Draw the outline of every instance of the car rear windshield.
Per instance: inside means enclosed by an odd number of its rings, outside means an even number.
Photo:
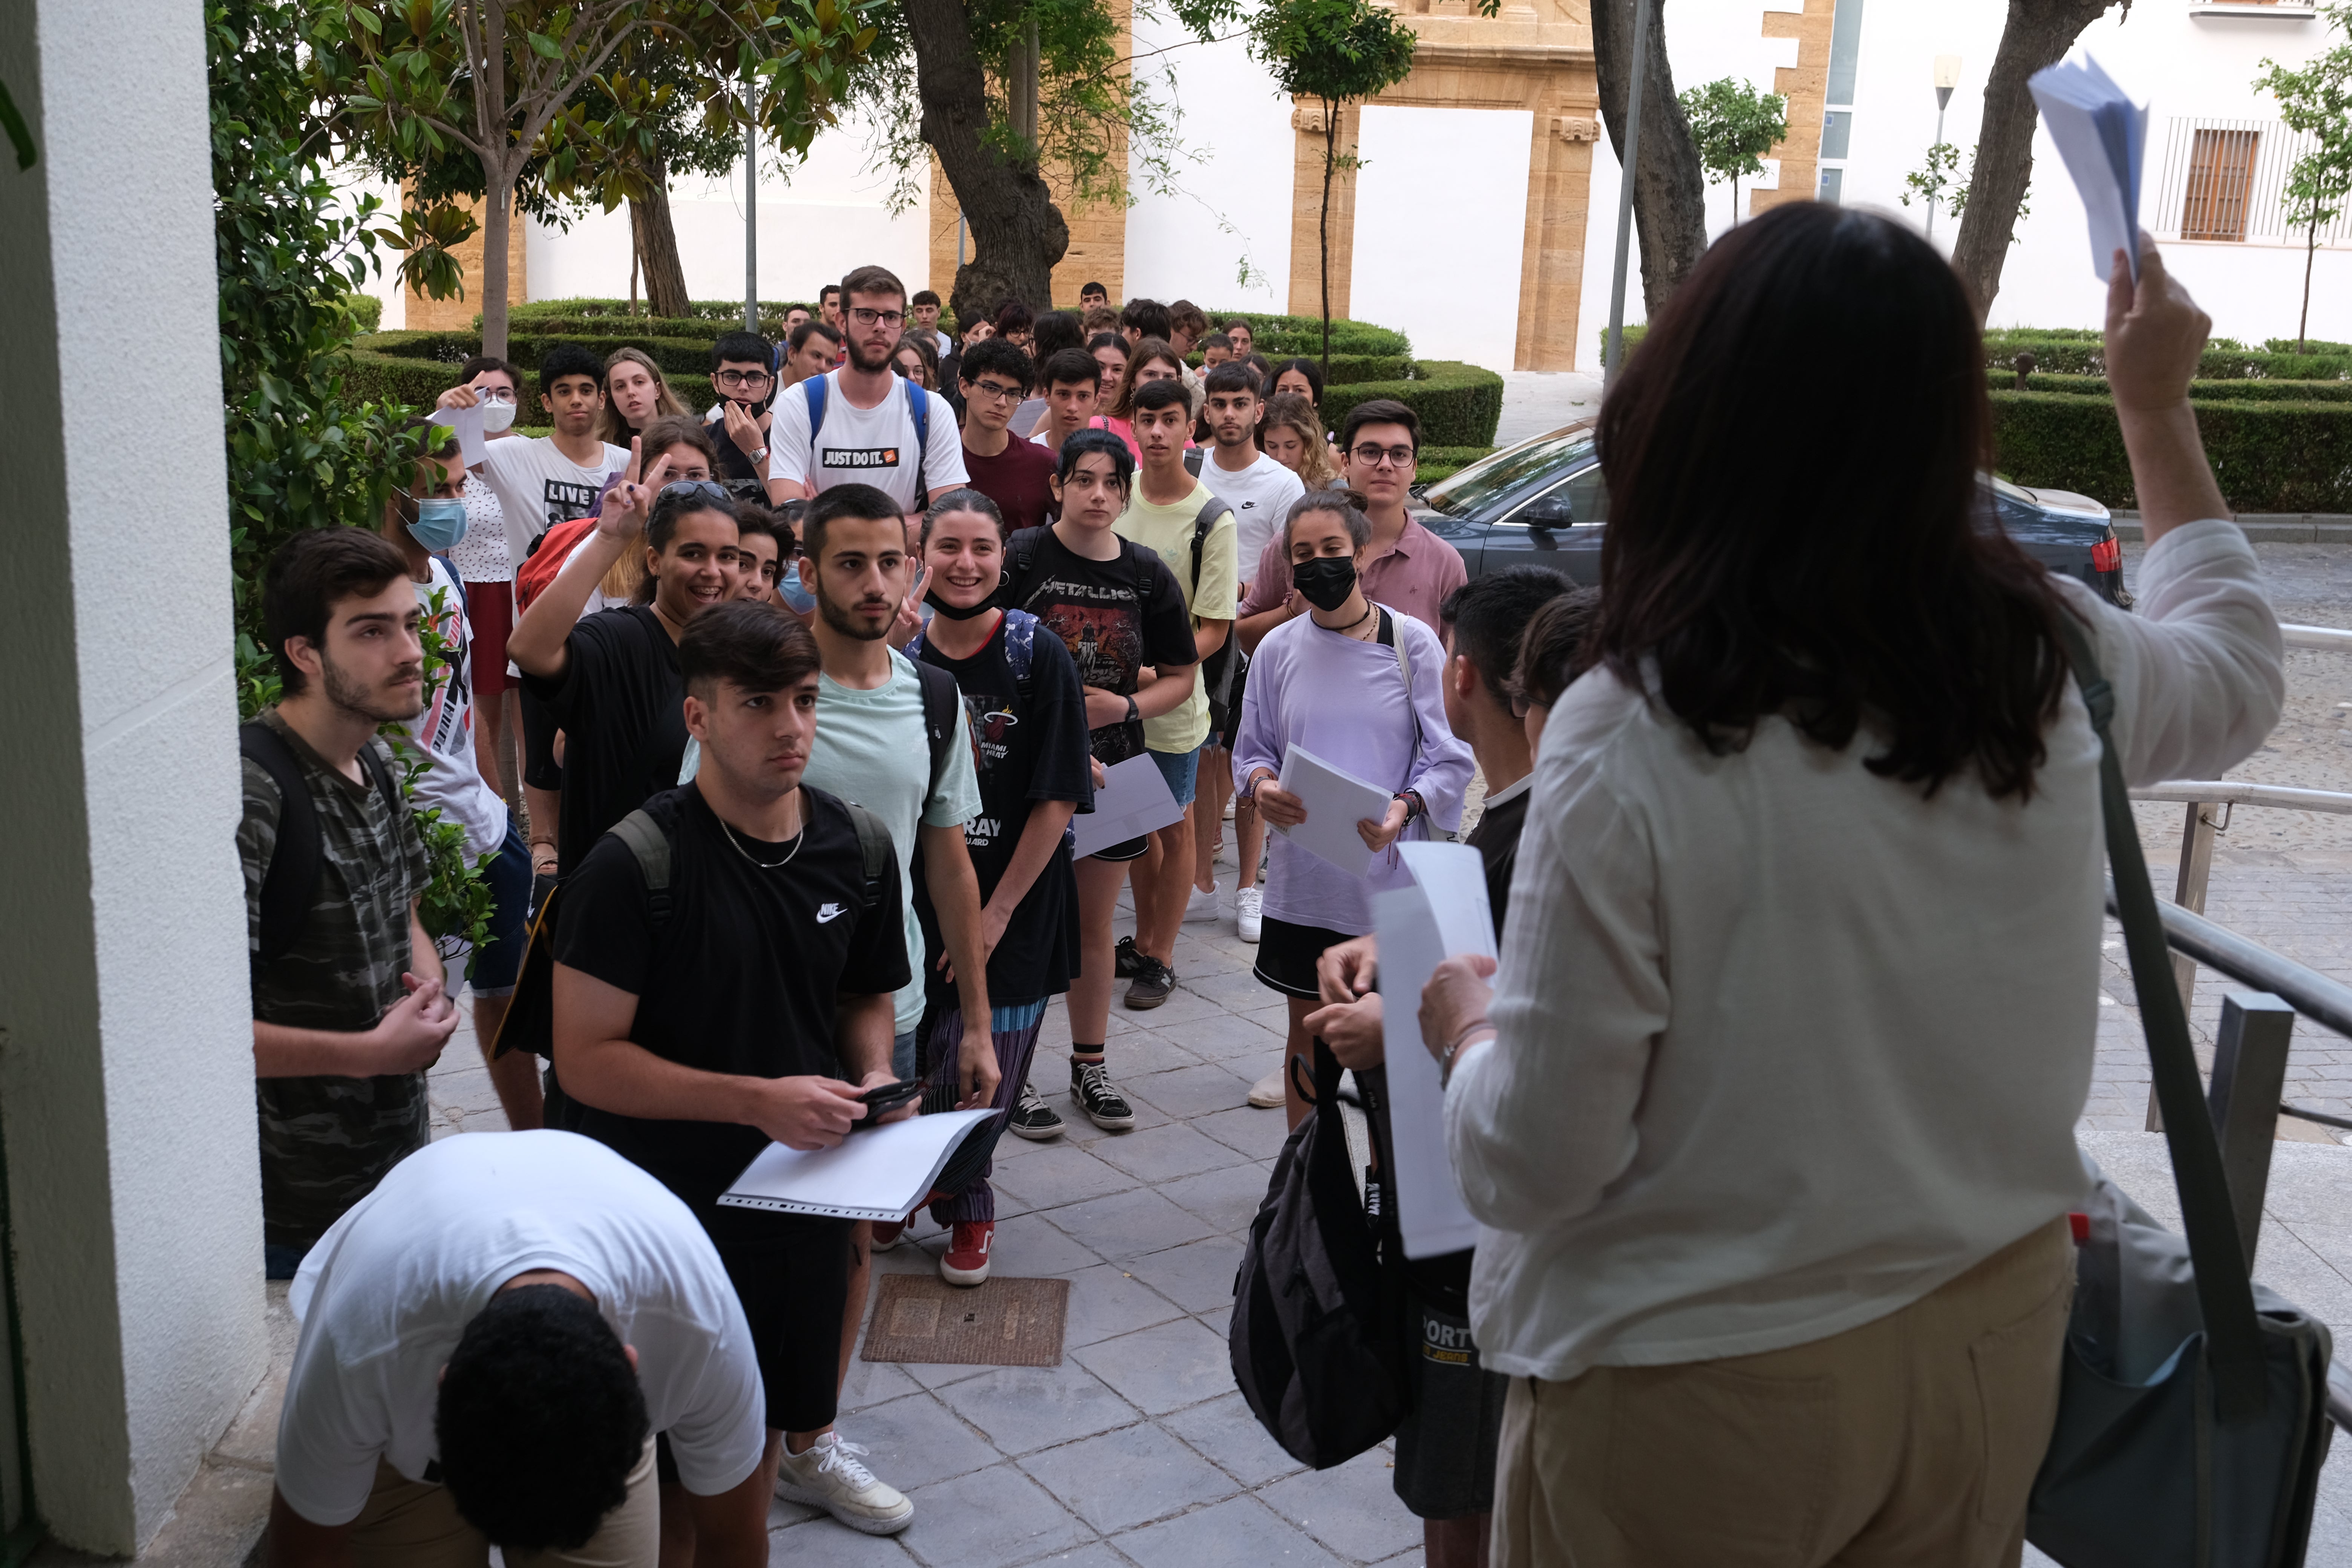
[[[1489,502],[1513,493],[1532,483],[1562,475],[1591,461],[1593,440],[1591,430],[1580,428],[1544,437],[1480,460],[1428,488],[1421,497],[1423,503],[1445,515],[1467,518],[1478,514]]]

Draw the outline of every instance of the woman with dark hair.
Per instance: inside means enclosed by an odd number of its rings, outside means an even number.
[[[893,353],[893,369],[902,377],[928,390],[939,392],[939,364],[935,344],[927,333],[915,331],[904,334]]]
[[[1146,337],[1134,344],[1116,392],[1101,418],[1100,427],[1116,435],[1127,447],[1132,458],[1140,462],[1139,448],[1132,431],[1133,401],[1137,388],[1147,381],[1181,378],[1185,368],[1181,358],[1165,340]]]
[[[1028,306],[1018,299],[1008,298],[1000,303],[993,319],[993,333],[1023,348],[1024,352],[1032,352],[1035,318]]]
[[[2015,1563],[2029,1491],[2053,1426],[2075,1263],[2067,1217],[2086,1197],[2074,1132],[2093,1072],[2105,876],[2097,742],[2059,626],[2081,622],[2115,697],[2113,736],[2127,780],[2217,776],[2262,743],[2283,701],[2280,631],[2201,449],[2187,392],[2210,325],[2143,235],[2137,280],[2116,252],[2105,358],[2147,540],[2134,616],[2041,568],[1993,525],[1985,476],[1992,447],[1977,310],[1959,277],[1913,231],[1866,212],[1802,202],[1778,208],[1719,238],[1675,293],[1601,408],[1598,437],[1612,498],[1598,614],[1542,736],[1502,962],[1449,959],[1422,997],[1422,1026],[1444,1075],[1446,1139],[1464,1197],[1486,1229],[1471,1289],[1474,1334],[1486,1363],[1510,1375],[1492,1541],[1496,1563]],[[1790,398],[1787,365],[1868,363],[1874,384],[1860,396]]]
[[[1310,406],[1318,410],[1324,384],[1320,369],[1315,361],[1305,358],[1290,358],[1275,369],[1269,396],[1291,394],[1304,396]]]

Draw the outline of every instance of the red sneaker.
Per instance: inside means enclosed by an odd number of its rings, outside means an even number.
[[[967,1287],[976,1286],[988,1279],[994,1229],[993,1222],[957,1222],[952,1227],[950,1246],[940,1259],[940,1273],[950,1284]]]
[[[906,1222],[873,1222],[872,1250],[876,1252],[888,1251],[899,1244],[906,1228]]]

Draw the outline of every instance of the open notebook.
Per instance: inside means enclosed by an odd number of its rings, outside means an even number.
[[[1000,1112],[991,1109],[928,1114],[854,1132],[832,1149],[802,1152],[772,1142],[717,1200],[721,1205],[886,1222],[902,1219],[923,1202],[936,1179],[968,1136]]]

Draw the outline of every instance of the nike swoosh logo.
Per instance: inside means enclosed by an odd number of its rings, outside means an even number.
[[[845,913],[845,906],[835,903],[826,903],[819,907],[815,917],[818,923],[827,923]]]

